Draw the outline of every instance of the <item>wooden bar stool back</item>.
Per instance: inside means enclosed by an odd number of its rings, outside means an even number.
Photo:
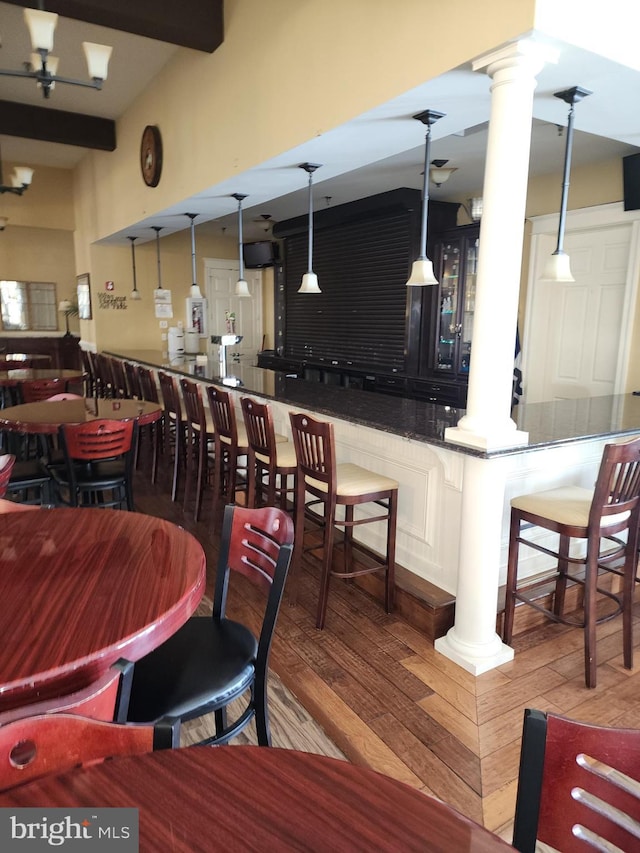
[[[108,358],[112,377],[113,396],[117,398],[127,398],[128,394],[128,389],[124,365],[120,358]]]
[[[624,666],[631,670],[633,657],[632,610],[638,555],[638,526],[640,515],[640,438],[626,442],[605,445],[595,489],[567,486],[517,497],[512,500],[507,583],[503,639],[509,645],[512,639],[516,601],[532,606],[553,621],[582,628],[584,632],[585,680],[587,687],[596,687],[596,626],[622,613]],[[517,575],[519,548],[521,544],[552,557],[556,564],[552,571],[518,584]],[[568,583],[582,587],[583,600],[577,611],[565,612],[565,597]],[[547,530],[560,535],[556,551],[540,540],[540,531],[524,538],[522,524]],[[599,576],[606,573],[618,575],[619,590],[612,584],[599,586]],[[582,552],[571,548],[572,540],[582,540]],[[608,600],[615,606],[604,606]]]
[[[199,385],[182,377],[180,381],[186,417],[186,473],[183,509],[186,509],[193,483],[195,478],[195,498],[194,517],[197,522],[199,518],[204,488],[208,480],[209,470],[211,462],[209,452],[214,440],[213,426],[208,423]]]
[[[303,552],[322,549],[322,564],[316,626],[323,629],[325,623],[330,577],[351,578],[374,572],[383,572],[385,579],[385,610],[391,613],[394,603],[394,583],[398,482],[351,463],[336,463],[333,423],[319,421],[306,414],[290,412],[290,417],[297,462],[295,544],[293,564],[295,575],[299,574]],[[379,555],[353,539],[353,527],[379,521],[386,521],[386,555],[381,563]],[[303,548],[305,518],[321,526],[323,533],[322,544]],[[343,541],[344,558],[342,570],[334,568],[333,553],[336,526],[344,528]],[[354,507],[370,503],[384,508],[384,513],[354,518]],[[353,552],[356,548],[365,554],[370,562],[354,564]],[[344,506],[344,518],[338,518],[337,509]],[[306,502],[306,492],[313,497]],[[291,597],[295,600],[295,586]],[[320,514],[314,507],[321,507]]]
[[[288,496],[295,501],[295,477],[297,469],[297,461],[293,444],[287,441],[277,441],[270,405],[248,397],[241,397],[241,404],[248,446],[247,467],[247,502],[250,507],[259,506],[263,501],[268,505],[277,505],[286,510]],[[291,476],[292,486],[287,484]]]
[[[130,395],[142,400],[160,403],[158,390],[152,370],[141,365],[136,366],[128,362],[124,362]],[[150,443],[151,459],[151,482],[156,483],[160,444],[160,435],[162,428],[162,420],[158,420],[140,428],[138,445],[136,449],[136,468],[140,465],[140,448],[142,444]]]
[[[185,437],[186,423],[183,417],[179,390],[176,381],[173,376],[162,371],[158,371],[158,378],[162,397],[163,411],[162,427],[165,464],[172,463],[172,474],[171,497],[172,501],[176,500],[179,481],[180,468],[185,459]]]
[[[243,425],[238,426],[234,405],[229,393],[216,386],[211,385],[207,387],[207,396],[214,427],[215,459],[214,464],[213,507],[214,519],[217,508],[218,497],[222,494],[226,504],[235,503],[238,469],[245,470],[243,466],[239,466],[239,459],[247,457],[248,447],[247,436]]]
[[[127,397],[135,399],[143,399],[141,390],[141,386],[138,366],[128,361],[124,361],[124,369],[127,387]]]

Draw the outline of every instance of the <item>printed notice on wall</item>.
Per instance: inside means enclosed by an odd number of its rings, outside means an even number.
[[[155,315],[156,318],[165,319],[169,319],[173,318],[172,301],[172,297],[171,290],[162,288],[153,290],[154,297]]]

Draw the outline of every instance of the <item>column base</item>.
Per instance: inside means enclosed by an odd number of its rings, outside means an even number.
[[[455,637],[455,626],[444,636],[437,639],[434,644],[436,651],[444,655],[462,668],[476,676],[480,675],[514,659],[514,649],[502,643],[498,635],[494,634],[493,640],[489,644],[479,645],[470,645],[461,642]]]
[[[509,430],[491,435],[481,434],[457,426],[446,428],[444,437],[446,441],[488,451],[497,450],[527,445],[529,440],[528,432],[517,430]]]

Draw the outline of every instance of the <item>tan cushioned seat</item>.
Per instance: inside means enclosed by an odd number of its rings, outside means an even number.
[[[511,500],[511,506],[516,509],[543,517],[562,524],[587,528],[589,520],[589,514],[594,493],[593,489],[576,486],[568,486],[541,492],[519,496]],[[602,529],[620,522],[627,518],[628,512],[603,518]]]
[[[399,485],[397,481],[375,473],[352,463],[339,463],[336,467],[336,494],[342,496],[354,496],[389,490],[398,489]],[[327,491],[326,484],[311,478],[307,478],[307,482],[316,489]]]
[[[276,444],[276,466],[283,468],[292,468],[296,467],[297,463],[294,444],[286,440]],[[260,454],[256,454],[256,459],[265,464],[268,462],[267,456]]]

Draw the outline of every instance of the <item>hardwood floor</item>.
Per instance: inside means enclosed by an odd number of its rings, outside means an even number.
[[[620,618],[598,628],[598,687],[589,691],[584,685],[582,631],[552,624],[532,628],[514,638],[515,661],[476,678],[435,652],[431,642],[399,616],[385,614],[381,604],[352,583],[334,582],[331,587],[325,630],[314,628],[318,577],[314,567],[307,564],[301,574],[297,605],[282,604],[271,656],[272,669],[351,762],[365,765],[447,801],[468,816],[510,840],[510,825],[513,817],[523,712],[529,706],[604,725],[640,728],[640,659],[631,673],[623,668]],[[168,518],[196,534],[207,551],[209,594],[216,563],[217,537],[210,518],[210,504],[205,500],[200,523],[194,525],[192,513],[182,513],[181,502],[171,503],[166,488],[153,488],[141,474],[136,481],[136,506],[140,511]],[[259,597],[241,580],[231,591],[239,593],[239,604],[230,599],[231,611],[250,622],[256,620]],[[640,644],[639,610],[636,605],[636,645]]]

